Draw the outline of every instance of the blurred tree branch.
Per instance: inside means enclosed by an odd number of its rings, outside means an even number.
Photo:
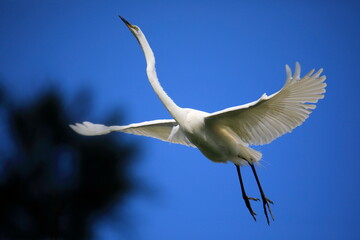
[[[131,176],[131,167],[135,150],[134,146],[122,143],[112,135],[88,138],[77,135],[67,126],[73,120],[56,91],[52,90],[44,94],[32,103],[26,103],[17,108],[6,95],[4,89],[0,89],[0,108],[5,109],[6,117],[10,127],[10,135],[14,147],[5,154],[0,154],[0,159],[4,168],[4,175],[0,177],[0,238],[11,239],[87,239],[91,238],[91,227],[95,218],[115,206],[122,203],[126,196],[130,194],[134,188]],[[3,136],[1,141],[11,141]]]

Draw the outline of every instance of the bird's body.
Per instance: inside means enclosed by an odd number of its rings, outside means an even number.
[[[286,64],[286,83],[280,91],[269,96],[265,94],[256,101],[246,104],[229,108],[213,113],[209,113],[193,109],[179,107],[174,102],[165,92],[159,83],[156,73],[154,55],[146,38],[138,26],[133,25],[121,18],[136,38],[143,50],[147,64],[146,70],[149,81],[155,92],[173,118],[169,119],[149,121],[125,126],[108,126],[87,122],[69,126],[79,134],[90,136],[106,134],[113,131],[117,131],[156,138],[164,141],[181,144],[198,148],[204,156],[212,161],[225,163],[229,161],[233,162],[237,168],[245,202],[255,220],[255,215],[250,206],[249,200],[257,200],[246,196],[242,182],[239,166],[246,165],[251,166],[257,180],[263,201],[265,213],[269,224],[266,206],[271,214],[268,202],[272,203],[264,194],[253,165],[263,157],[261,153],[253,149],[248,145],[261,145],[269,143],[275,139],[302,124],[316,106],[314,104],[324,96],[326,85],[324,81],[327,77],[321,76],[322,68],[314,74],[314,69],[300,79],[300,66],[298,62],[293,76],[290,69]]]
[[[254,162],[260,160],[262,154],[250,148],[228,127],[209,123],[206,119],[211,115],[208,113],[190,109],[185,109],[186,113],[186,119],[183,124],[180,124],[180,129],[191,143],[197,147],[207,158],[215,162],[225,163],[230,161],[238,165],[246,164],[249,161]]]

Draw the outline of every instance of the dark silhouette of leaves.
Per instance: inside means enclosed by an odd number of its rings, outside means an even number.
[[[67,125],[73,122],[69,114],[70,110],[66,109],[59,96],[55,91],[50,91],[32,103],[27,103],[17,108],[6,96],[2,93],[0,108],[4,108],[10,128],[10,132],[15,151],[10,151],[0,155],[0,159],[5,165],[4,175],[0,179],[0,239],[91,239],[91,227],[98,216],[110,211],[114,206],[122,203],[126,196],[130,194],[135,187],[130,176],[135,147],[122,143],[114,135],[94,137],[85,137],[77,135]],[[2,141],[8,141],[2,137]]]

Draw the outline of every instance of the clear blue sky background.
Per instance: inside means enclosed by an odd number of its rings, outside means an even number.
[[[293,66],[299,60],[304,72],[323,66],[327,79],[327,91],[325,99],[319,102],[318,107],[302,126],[268,145],[256,148],[264,154],[262,167],[258,170],[265,192],[275,203],[273,210],[276,220],[268,227],[259,202],[253,204],[259,220],[255,223],[244,206],[235,169],[232,164],[214,164],[194,149],[135,136],[125,136],[128,141],[141,142],[143,146],[136,172],[138,179],[156,190],[152,197],[142,195],[128,199],[129,219],[133,226],[129,234],[135,239],[348,239],[357,239],[360,234],[360,195],[359,178],[360,164],[358,151],[359,143],[359,106],[360,6],[357,1],[164,1],[61,1],[49,0],[31,1],[1,0],[0,5],[0,75],[7,86],[20,102],[32,100],[43,90],[52,85],[58,86],[69,102],[83,87],[92,91],[93,98],[91,114],[77,121],[88,120],[99,123],[109,111],[116,108],[126,116],[122,124],[170,117],[148,84],[145,72],[145,61],[137,42],[117,16],[120,14],[143,29],[155,53],[159,78],[168,94],[180,105],[210,112],[255,100],[265,92],[270,94],[280,89],[285,79],[285,63]],[[95,232],[97,239],[129,238],[128,234],[118,233],[118,223],[105,217],[97,226]],[[245,183],[250,196],[258,197],[259,193],[249,168],[243,168]]]

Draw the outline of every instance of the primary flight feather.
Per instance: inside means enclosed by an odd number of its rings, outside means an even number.
[[[286,64],[286,81],[281,90],[269,96],[265,94],[253,102],[212,113],[177,106],[174,102],[165,92],[159,82],[156,74],[154,54],[145,36],[139,27],[131,24],[123,18],[120,17],[138,41],[145,55],[147,66],[146,70],[149,81],[155,92],[171,115],[173,119],[154,120],[122,126],[108,126],[86,122],[69,125],[73,130],[82,135],[90,136],[107,134],[115,131],[156,138],[160,140],[198,148],[207,158],[215,162],[233,162],[236,166],[245,203],[249,211],[255,220],[256,213],[252,210],[249,200],[259,200],[247,196],[243,185],[239,166],[250,165],[255,177],[260,191],[267,222],[269,223],[268,211],[273,219],[269,203],[273,203],[264,194],[254,166],[262,157],[261,153],[249,147],[249,145],[260,145],[269,143],[284,134],[291,131],[304,122],[315,107],[318,100],[324,98],[326,83],[324,83],[326,78],[321,69],[314,73],[314,69],[301,78],[300,64],[296,63],[294,75],[292,73],[290,67]]]

